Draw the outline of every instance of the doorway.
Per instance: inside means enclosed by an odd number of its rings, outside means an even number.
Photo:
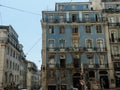
[[[77,15],[76,14],[72,14],[72,22],[76,22],[77,20]]]
[[[77,88],[78,90],[82,90],[82,86],[80,84],[80,73],[75,73],[73,76],[73,88]]]
[[[100,76],[100,83],[101,87],[105,87],[103,88],[107,89],[109,88],[109,83],[108,76]]]

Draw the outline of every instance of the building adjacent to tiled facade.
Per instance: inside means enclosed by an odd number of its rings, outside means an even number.
[[[28,61],[27,66],[27,90],[39,89],[40,87],[40,73],[37,68],[36,64],[30,61]]]
[[[117,87],[120,87],[120,0],[97,0],[97,2],[94,0],[90,0],[93,4],[93,9],[96,10],[101,10],[103,11],[103,15],[107,17],[108,21],[108,30],[109,42],[111,54],[110,56],[113,64],[114,73],[115,81]],[[99,7],[99,8],[96,7],[100,6]],[[98,4],[97,6],[95,5]],[[100,3],[97,3],[98,2]]]
[[[26,57],[23,51],[23,46],[19,43],[18,39],[18,35],[15,31],[11,25],[7,26],[1,25],[0,28],[0,88],[9,87],[17,87],[17,86],[22,88],[26,88],[26,74],[27,76],[26,71],[27,66],[26,68],[27,65],[25,57],[26,59]]]
[[[41,21],[42,27],[42,90],[70,90],[74,88],[81,90],[82,86],[81,87],[80,81],[83,77],[88,87],[89,88],[93,88],[98,85],[103,85],[102,81],[106,82],[105,83],[104,88],[114,88],[115,86],[115,80],[113,67],[111,53],[109,37],[109,28],[107,24],[107,20],[105,16],[102,11],[103,10],[94,10],[93,6],[91,2],[65,2],[63,3],[56,3],[55,7],[55,11],[43,11],[42,14],[42,23]]]

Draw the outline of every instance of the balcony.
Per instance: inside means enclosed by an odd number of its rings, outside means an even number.
[[[119,0],[102,0],[102,2],[119,2]]]
[[[115,55],[111,55],[113,60],[120,60],[120,54],[113,54]]]
[[[78,33],[72,33],[72,38],[79,38],[80,36],[81,35],[77,32]]]
[[[89,19],[87,18],[88,19],[84,18],[78,18],[75,20],[74,20],[71,18],[63,18],[62,20],[58,18],[50,19],[46,18],[45,20],[44,17],[41,21],[41,22],[52,23],[84,23],[89,22],[90,23],[94,23],[98,22],[99,23],[107,20],[106,19],[105,17],[98,17],[98,19],[97,19],[94,17],[90,17]]]
[[[110,43],[120,43],[120,38],[116,38],[112,39],[110,37]]]
[[[95,52],[94,48],[92,47],[85,47],[82,49],[86,52],[91,52],[89,53],[94,52]]]
[[[48,49],[47,47],[47,51],[52,52],[56,52],[56,48],[52,47],[49,47]]]
[[[104,9],[101,11],[108,13],[120,13],[120,9],[115,9],[111,8],[109,9]]]
[[[97,50],[95,51],[101,53],[99,52],[103,53],[101,52],[107,52],[107,48],[104,48],[98,47],[94,49]]]
[[[103,69],[108,68],[108,64],[100,64],[99,67],[101,69]]]
[[[108,64],[84,64],[83,67],[84,65],[84,69],[107,69],[108,68]]]
[[[120,26],[120,23],[118,22],[114,23],[110,23],[110,21],[108,24],[109,28],[116,28]]]

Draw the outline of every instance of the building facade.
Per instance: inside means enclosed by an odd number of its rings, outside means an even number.
[[[111,57],[110,55],[113,65],[114,75],[115,79],[116,87],[120,87],[120,1],[118,0],[99,0],[97,1],[101,3],[98,3],[100,8],[97,8],[97,10],[101,9],[103,11],[103,15],[107,17],[108,21],[108,28],[109,42],[111,54]],[[93,6],[94,9],[96,10],[97,5],[96,7],[95,3],[96,4],[95,0],[91,0],[91,1],[94,5]]]
[[[103,14],[101,10],[94,10],[93,5],[89,2],[74,2],[68,3],[64,2],[66,3],[56,3],[55,7],[55,11],[43,11],[42,14],[42,23],[41,21],[42,27],[42,58],[42,89],[45,90],[70,90],[74,88],[81,90],[82,87],[80,83],[80,80],[84,79],[84,81],[86,81],[88,88],[94,88],[94,86],[100,85],[104,84],[101,82],[103,81],[107,84],[103,86],[105,87],[103,88],[113,88],[115,87],[114,78],[113,66],[112,64],[109,41],[108,28],[106,18]]]
[[[20,61],[26,62],[25,61],[25,56],[23,50],[22,50],[23,48],[21,44],[19,44],[18,37],[17,33],[15,31],[12,26],[0,26],[0,88],[11,87],[16,87],[21,86],[21,84],[24,80],[25,79],[27,78],[19,73],[22,72],[25,76],[26,74],[22,68],[25,68],[26,68],[26,65],[25,65],[22,67],[21,68],[21,64],[22,62]],[[20,59],[23,58],[24,58],[24,59]]]
[[[40,75],[36,65],[35,64],[35,63],[28,61],[27,64],[27,90],[39,89],[40,85],[40,78],[39,77]]]

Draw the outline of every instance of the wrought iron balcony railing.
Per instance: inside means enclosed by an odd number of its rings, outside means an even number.
[[[92,17],[88,18],[87,19],[85,18],[78,18],[74,19],[70,18],[60,18],[62,19],[56,18],[50,19],[48,18],[44,19],[44,17],[41,21],[41,22],[54,23],[84,23],[88,22],[93,23],[106,21],[107,20],[106,17],[100,17],[94,18],[96,17]]]
[[[114,23],[110,23],[109,21],[108,25],[109,27],[113,27],[120,26],[120,23],[118,22]]]
[[[113,54],[111,55],[113,60],[120,60],[120,54]]]
[[[112,8],[110,9],[104,9],[101,11],[108,13],[117,13],[118,12],[119,14],[120,10],[120,9]]]
[[[102,2],[119,2],[119,0],[102,0]]]
[[[58,47],[56,48],[52,47],[54,48],[47,48],[47,51],[52,52],[58,52],[56,51],[61,52],[106,52],[107,50],[107,48],[97,47],[64,47],[60,48]]]
[[[112,39],[110,37],[110,42],[113,43],[120,43],[120,38],[116,38]]]

